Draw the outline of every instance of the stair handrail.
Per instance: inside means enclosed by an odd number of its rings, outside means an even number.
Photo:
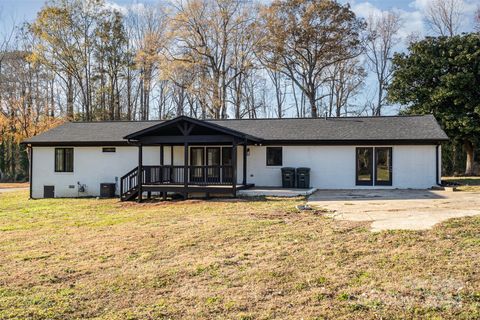
[[[131,183],[131,178],[138,175],[138,167],[135,167],[123,176],[121,177],[120,182],[120,193],[121,197],[124,197],[125,194],[135,188],[138,187],[138,182],[137,180],[136,185],[130,185]],[[124,188],[125,180],[127,183],[127,188]]]

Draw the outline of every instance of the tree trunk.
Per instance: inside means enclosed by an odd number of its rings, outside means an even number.
[[[130,71],[130,66],[128,66],[127,69],[127,120],[132,120],[132,112],[131,93],[132,85]]]
[[[143,68],[140,73],[140,120],[145,120],[145,114],[144,116],[145,111],[144,102],[144,75]]]
[[[465,174],[466,176],[470,176],[474,174],[474,149],[473,145],[470,141],[466,140],[465,142],[464,140],[464,148],[466,152],[467,156],[466,161],[466,165]]]
[[[314,93],[310,93],[308,97],[310,103],[311,111],[311,117],[313,118],[317,118],[318,116],[317,108],[316,103],[316,98]]]
[[[73,84],[73,80],[71,74],[67,75],[67,117],[69,121],[73,120],[74,118],[74,112],[73,108],[74,101]]]
[[[222,104],[221,103],[220,99],[221,95],[220,90],[220,76],[218,72],[214,72],[213,81],[214,81],[213,86],[213,105],[214,111],[213,118],[216,119],[220,119],[222,110],[221,109]]]

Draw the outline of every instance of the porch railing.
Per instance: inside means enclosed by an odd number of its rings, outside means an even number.
[[[188,170],[187,175],[188,180],[187,181],[188,184],[203,185],[225,185],[232,184],[233,170],[233,166],[178,166],[166,165],[162,166],[142,166],[142,185],[184,184],[185,170]]]
[[[185,173],[187,169],[187,185],[231,185],[233,182],[233,166],[181,166],[165,165],[163,166],[142,166],[142,175],[141,177],[142,185],[184,185]],[[134,192],[138,192],[139,187],[138,180],[138,166],[120,178],[120,190],[121,198],[124,199],[131,196]]]

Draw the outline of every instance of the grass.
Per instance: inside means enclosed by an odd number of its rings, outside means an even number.
[[[445,182],[458,184],[460,185],[456,188],[460,191],[479,192],[480,190],[480,177],[444,177],[443,176],[442,181],[447,181]]]
[[[318,212],[295,210],[296,205],[303,203],[304,199],[257,199],[253,201],[194,201],[158,203],[120,203],[116,200],[74,199],[27,200],[26,191],[0,195],[0,319],[68,319],[79,318],[112,319],[402,319],[478,319],[480,315],[480,216],[450,220],[428,231],[407,231],[371,233],[366,223],[342,222],[325,218]]]
[[[24,183],[15,182],[13,183],[0,183],[0,189],[18,188],[27,188],[29,187],[29,183],[28,182]]]

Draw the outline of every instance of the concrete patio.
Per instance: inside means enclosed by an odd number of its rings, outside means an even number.
[[[304,189],[292,188],[268,187],[254,187],[249,189],[239,190],[237,194],[240,196],[252,197],[263,196],[288,197],[307,196],[314,194],[313,193],[318,190],[315,188]]]
[[[419,230],[428,229],[441,222],[451,218],[480,215],[480,192],[454,192],[427,190],[320,190],[309,196],[308,205],[330,211],[327,215],[339,220],[360,221],[372,221],[371,230],[376,231],[401,229],[410,230]]]

